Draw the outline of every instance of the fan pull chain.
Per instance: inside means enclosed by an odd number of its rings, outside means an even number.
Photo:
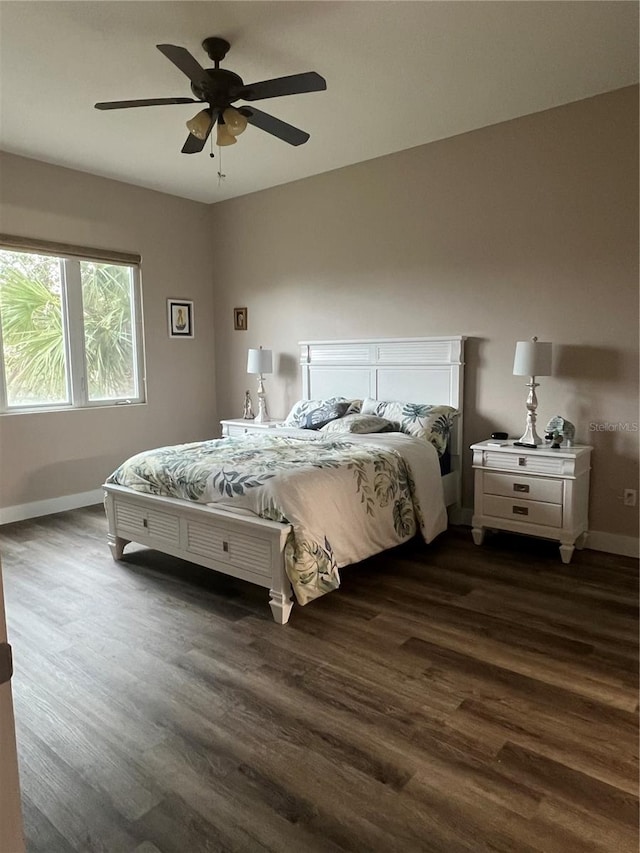
[[[220,146],[218,146],[219,158],[219,169],[217,173],[218,177],[218,187],[220,187],[221,183],[227,176],[222,172],[222,150]]]

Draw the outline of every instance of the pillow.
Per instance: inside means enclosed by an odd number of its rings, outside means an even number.
[[[433,444],[440,457],[445,452],[449,435],[454,419],[458,415],[458,411],[453,407],[445,405],[430,405],[413,403],[380,401],[368,398],[363,401],[362,414],[374,414],[394,422],[400,431],[419,438],[424,438]]]
[[[333,421],[342,417],[347,412],[349,405],[349,401],[340,402],[326,403],[322,406],[308,411],[302,422],[298,425],[304,429],[318,430]]]
[[[311,411],[338,403],[347,403],[347,407],[343,413],[359,412],[362,401],[358,399],[353,400],[342,397],[334,397],[324,400],[300,400],[295,403],[284,422],[285,426],[300,427],[304,428],[307,416]]]
[[[390,421],[378,416],[358,413],[351,413],[330,422],[321,428],[322,433],[341,433],[364,434],[395,431],[398,427]]]
[[[349,407],[347,411],[347,415],[361,412],[362,399],[348,399]]]

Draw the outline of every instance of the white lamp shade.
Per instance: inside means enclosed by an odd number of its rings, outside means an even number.
[[[268,374],[272,373],[272,351],[267,349],[248,349],[247,373],[252,374]]]
[[[517,341],[516,346],[513,371],[513,375],[524,376],[547,376],[552,374],[552,343],[548,342],[541,342],[534,339],[530,341]]]

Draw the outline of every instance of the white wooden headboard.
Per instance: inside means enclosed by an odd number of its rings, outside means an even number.
[[[419,403],[452,405],[460,411],[450,443],[452,473],[456,475],[455,503],[459,503],[462,444],[464,336],[325,341],[304,341],[299,343],[303,398],[308,399],[325,399],[332,396],[394,400]]]

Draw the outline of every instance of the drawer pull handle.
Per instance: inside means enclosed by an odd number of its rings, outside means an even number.
[[[524,493],[528,493],[531,487],[527,484],[523,484],[515,483],[514,482],[513,489],[515,492]]]
[[[521,467],[525,467],[526,465],[526,457],[518,457],[518,465]]]
[[[143,520],[143,527],[148,528],[148,520],[149,519],[145,518]]]
[[[228,541],[223,541],[222,546],[223,544],[223,551],[225,552],[229,552],[229,545]]]
[[[518,515],[522,515],[524,516],[528,515],[529,509],[526,507],[519,506],[515,505],[513,505],[512,510],[513,513]]]

